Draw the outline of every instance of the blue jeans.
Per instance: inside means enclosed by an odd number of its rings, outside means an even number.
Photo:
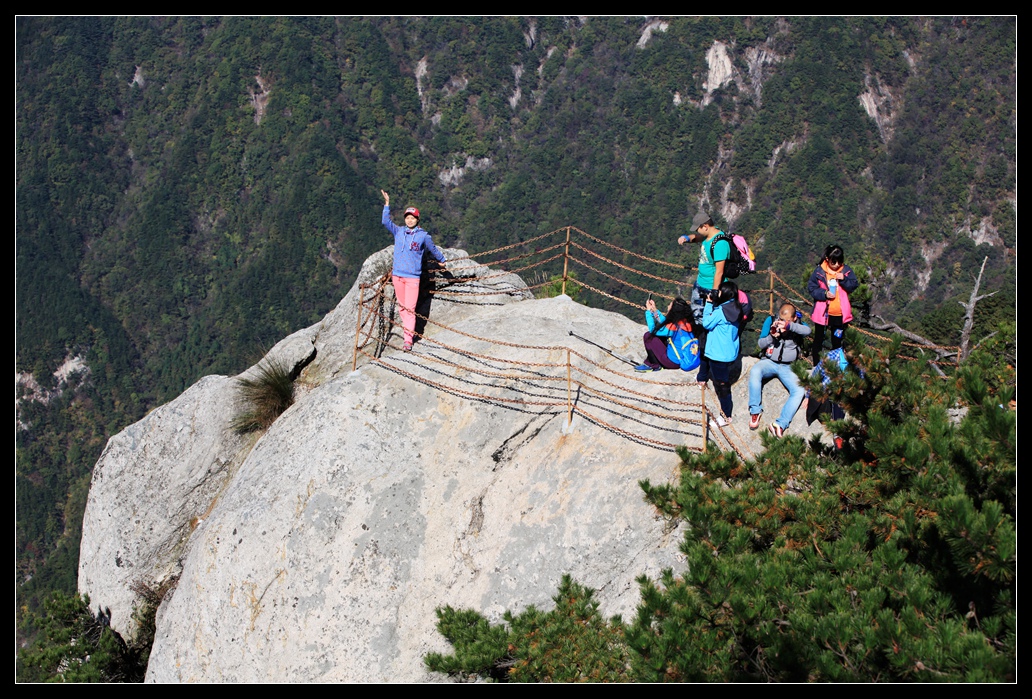
[[[789,364],[778,363],[766,358],[754,365],[749,376],[749,409],[750,415],[763,413],[762,400],[763,381],[776,376],[789,392],[789,396],[776,422],[783,430],[787,430],[805,395],[805,389],[801,386],[798,378]]]

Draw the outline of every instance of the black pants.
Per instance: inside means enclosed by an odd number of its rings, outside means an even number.
[[[711,379],[724,416],[728,418],[732,417],[733,404],[731,390],[731,375],[732,369],[736,362],[722,362],[703,357],[700,372],[706,371],[707,376]],[[739,374],[741,370],[741,362],[740,357],[737,361]]]
[[[836,349],[841,347],[846,328],[848,323],[842,323],[842,316],[828,316],[828,326],[815,324],[815,327],[811,351],[811,354],[814,365],[817,365],[821,359],[826,331],[830,332],[831,348]]]

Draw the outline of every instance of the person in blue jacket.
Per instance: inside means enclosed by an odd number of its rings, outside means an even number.
[[[381,190],[384,201],[382,223],[393,236],[395,242],[393,256],[392,280],[404,330],[404,351],[410,351],[413,344],[416,321],[415,310],[418,300],[424,250],[428,251],[433,257],[443,264],[445,260],[443,253],[435,246],[429,234],[425,230],[418,226],[420,214],[418,208],[408,207],[404,214],[405,226],[399,226],[392,222],[390,215],[389,196],[385,191]]]
[[[649,298],[646,303],[646,321],[648,329],[643,338],[647,358],[643,363],[635,367],[635,371],[641,372],[656,371],[663,369],[680,369],[682,365],[669,356],[668,341],[679,328],[691,332],[693,315],[691,307],[683,298],[677,297],[672,301],[665,315],[659,312],[654,300]]]
[[[731,370],[740,353],[740,342],[739,335],[742,311],[738,298],[738,286],[731,281],[723,281],[717,290],[709,291],[703,311],[702,325],[708,332],[701,371],[708,370],[708,375],[714,386],[723,414],[716,419],[717,424],[722,427],[731,423],[733,404],[731,392]]]

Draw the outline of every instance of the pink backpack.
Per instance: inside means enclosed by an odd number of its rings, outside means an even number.
[[[750,274],[755,272],[755,256],[744,237],[740,235],[723,232],[713,238],[710,244],[710,255],[712,260],[714,256],[714,246],[718,240],[726,240],[729,244],[729,255],[724,266],[724,277],[730,279],[736,278],[742,274]]]

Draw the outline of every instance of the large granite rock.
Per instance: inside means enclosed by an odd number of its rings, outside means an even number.
[[[232,379],[208,376],[176,400],[114,437],[97,466],[84,526],[79,588],[110,609],[116,630],[131,629],[132,582],[180,574],[178,586],[162,605],[147,679],[154,681],[414,681],[436,679],[422,668],[423,654],[448,648],[434,628],[438,606],[472,607],[497,620],[505,609],[548,605],[564,573],[597,590],[603,613],[630,615],[639,599],[635,577],[682,565],[679,533],[642,501],[638,480],[672,481],[679,461],[666,444],[702,445],[693,376],[676,371],[637,376],[621,358],[640,359],[643,327],[619,315],[578,305],[565,297],[534,301],[518,277],[503,274],[477,283],[455,282],[435,300],[425,338],[409,355],[365,338],[358,371],[351,372],[360,286],[381,274],[388,250],[369,260],[354,288],[320,324],[294,334],[272,349],[281,362],[302,367],[299,400],[259,439],[237,437],[228,428],[236,395]],[[744,379],[736,388],[736,438],[748,452],[760,448],[755,434],[748,433]],[[779,409],[785,393],[776,383],[768,386],[768,412]],[[583,411],[567,424],[567,399]],[[574,390],[567,392],[566,363],[569,356]],[[379,339],[389,341],[390,323],[379,326]],[[661,418],[658,413],[683,415],[684,421]],[[710,447],[726,444],[718,433]],[[485,275],[483,267],[460,273]]]

